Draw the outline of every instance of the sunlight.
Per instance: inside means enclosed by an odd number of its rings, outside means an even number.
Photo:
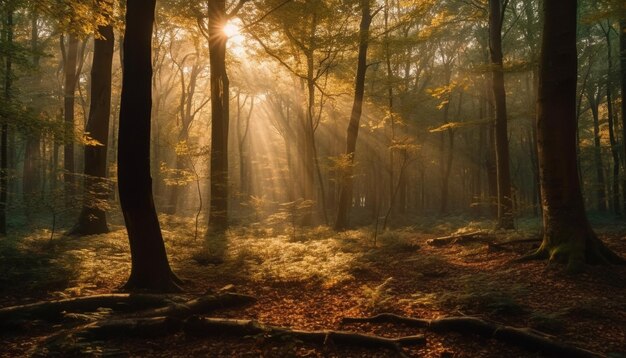
[[[235,57],[240,59],[246,56],[245,52],[244,37],[241,32],[242,28],[242,23],[237,19],[228,22],[222,29],[223,33],[227,36],[228,40],[228,49]]]
[[[230,38],[237,36],[240,34],[240,27],[236,24],[232,22],[228,22],[224,27],[223,30],[224,34]]]

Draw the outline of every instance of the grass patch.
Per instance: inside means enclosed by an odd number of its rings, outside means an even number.
[[[442,293],[433,292],[429,293],[423,292],[418,292],[411,295],[411,298],[402,300],[404,304],[423,306],[434,306],[449,309],[456,309],[462,311],[468,310],[474,312],[486,312],[492,314],[505,314],[512,315],[526,313],[526,308],[515,299],[526,291],[524,287],[519,285],[506,286],[499,282],[498,278],[491,275],[481,274],[465,275],[457,278],[458,290],[449,290]]]

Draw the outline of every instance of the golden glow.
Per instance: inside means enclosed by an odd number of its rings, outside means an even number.
[[[240,34],[240,29],[238,25],[232,22],[228,22],[224,27],[223,30],[224,34],[230,38],[234,37]]]

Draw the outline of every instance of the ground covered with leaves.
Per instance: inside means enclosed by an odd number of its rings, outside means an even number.
[[[343,317],[364,317],[382,313],[392,313],[409,317],[432,319],[445,316],[476,317],[506,325],[539,331],[556,340],[610,357],[626,357],[626,267],[591,267],[579,276],[568,276],[560,267],[541,262],[511,263],[513,259],[531,250],[536,242],[506,243],[515,240],[532,238],[538,236],[538,222],[518,222],[519,231],[492,232],[490,222],[471,222],[461,219],[429,220],[404,228],[376,234],[369,228],[338,233],[324,227],[306,228],[254,225],[233,228],[225,236],[204,238],[196,236],[192,221],[162,216],[163,232],[173,270],[185,281],[183,298],[193,298],[207,293],[232,291],[257,297],[256,303],[240,308],[218,310],[211,317],[251,319],[270,325],[307,330],[343,330],[393,337],[424,334],[426,343],[402,349],[407,356],[434,357],[539,357],[545,354],[472,334],[428,331],[396,323],[342,323]],[[130,259],[125,229],[118,224],[109,234],[77,238],[58,235],[50,240],[50,232],[44,229],[15,234],[0,241],[0,308],[33,302],[116,292],[129,274]],[[52,324],[35,320],[18,329],[1,332],[0,356],[48,355],[141,356],[214,356],[393,357],[399,353],[390,350],[328,344],[311,344],[288,338],[278,340],[260,335],[242,337],[216,336],[200,338],[178,333],[156,339],[130,338],[70,343],[52,349],[40,350],[46,338],[80,321],[90,322],[113,314],[104,309],[93,312],[65,312],[66,319]],[[600,237],[615,251],[626,257],[626,225],[601,221],[597,226]],[[490,239],[431,246],[426,241],[443,235],[476,231],[487,232]]]

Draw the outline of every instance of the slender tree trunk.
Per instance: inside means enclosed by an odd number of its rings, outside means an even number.
[[[620,82],[622,90],[622,148],[623,152],[622,155],[624,158],[623,162],[624,168],[624,175],[622,178],[622,191],[624,207],[624,212],[626,212],[626,18],[622,18],[619,23],[619,37],[620,59],[621,78]],[[626,17],[626,13],[622,16]]]
[[[65,73],[64,98],[64,113],[65,131],[64,154],[64,169],[65,203],[68,208],[74,205],[76,188],[74,154],[74,140],[75,113],[74,109],[77,78],[76,70],[78,57],[78,37],[74,34],[70,34],[68,42],[67,51],[65,55],[64,69]],[[62,46],[62,51],[66,51],[64,46]]]
[[[579,271],[584,263],[594,263],[623,262],[623,260],[603,245],[594,233],[587,219],[578,174],[576,154],[576,106],[577,72],[576,30],[577,16],[577,1],[564,2],[543,1],[544,20],[540,69],[537,125],[538,131],[538,146],[541,186],[544,207],[543,216],[544,229],[542,246],[530,258],[549,258],[554,261],[567,263],[569,272]]]
[[[127,2],[126,15],[126,25],[124,39],[124,52],[122,89],[118,143],[118,182],[120,201],[129,237],[132,264],[130,277],[124,288],[129,289],[144,289],[158,291],[175,291],[179,289],[169,265],[153,199],[152,188],[152,180],[150,174],[151,85],[152,70],[151,63],[152,32],[155,8],[155,0],[136,0]]]
[[[31,212],[30,205],[38,196],[41,192],[40,175],[40,163],[41,133],[38,124],[34,124],[26,134],[25,141],[25,147],[23,173],[23,198],[26,205],[26,215],[30,216]],[[40,56],[39,51],[39,33],[38,22],[39,16],[35,8],[31,15],[31,46],[33,66],[35,69],[39,69]],[[36,83],[40,83],[40,77],[38,73],[34,79]],[[35,105],[35,113],[39,113],[38,105]]]
[[[93,63],[91,73],[92,80],[89,115],[86,130],[91,138],[97,141],[97,145],[85,146],[84,161],[84,167],[85,181],[83,199],[83,206],[76,225],[72,232],[73,234],[86,235],[105,233],[109,231],[107,224],[105,210],[109,196],[110,186],[107,177],[107,155],[109,131],[109,123],[111,107],[111,91],[112,65],[114,50],[114,37],[113,26],[99,26],[99,33],[101,37],[94,40],[94,46]]]
[[[211,112],[211,127],[210,190],[210,204],[209,225],[211,229],[221,233],[228,228],[228,201],[229,197],[228,178],[228,142],[229,120],[229,80],[227,74],[225,61],[227,37],[223,32],[223,28],[227,21],[225,0],[213,0],[208,2],[209,49],[210,59]]]
[[[360,120],[362,112],[362,108],[365,88],[365,80],[367,68],[367,52],[369,40],[369,30],[372,18],[369,0],[361,0],[361,5],[362,15],[359,29],[359,45],[355,85],[355,92],[353,106],[347,131],[346,148],[346,155],[349,162],[342,179],[339,200],[337,215],[334,226],[335,230],[342,230],[346,229],[349,223],[349,213],[352,202],[354,181],[353,179],[354,171],[353,167]]]
[[[7,235],[7,218],[8,188],[8,126],[9,118],[4,117],[0,126],[0,235]],[[5,67],[4,80],[4,101],[9,104],[11,100],[12,74],[12,52],[11,48],[13,44],[13,8],[12,4],[7,4],[6,15],[4,30],[4,39],[9,50],[5,55],[4,63]]]
[[[620,162],[618,145],[615,130],[616,128],[615,117],[613,109],[613,96],[611,78],[613,74],[611,41],[610,39],[611,27],[610,22],[607,21],[607,28],[605,32],[605,37],[607,45],[607,61],[608,65],[606,83],[606,92],[609,136],[611,147],[611,151],[613,159],[613,173],[611,199],[614,212],[616,216],[620,216],[621,214],[619,178],[620,172]]]
[[[594,147],[594,163],[596,170],[596,181],[595,185],[596,199],[596,204],[597,210],[603,213],[606,212],[606,199],[604,171],[602,160],[600,130],[599,122],[598,103],[599,101],[594,94],[588,92],[587,95],[590,108],[592,113],[593,121]]]
[[[249,174],[250,170],[249,157],[249,148],[247,148],[247,137],[249,132],[251,116],[254,108],[254,97],[250,97],[250,108],[244,122],[242,119],[242,111],[245,105],[246,101],[245,99],[243,104],[240,104],[240,96],[238,93],[237,100],[238,111],[237,114],[237,137],[239,153],[240,191],[246,201],[250,193],[250,181]]]
[[[502,34],[503,12],[501,0],[489,0],[489,14],[490,52],[492,71],[492,82],[495,105],[495,133],[498,192],[498,227],[504,229],[514,229],[513,211],[513,204],[511,194],[511,180],[510,176],[507,120],[506,97],[504,83],[502,44]]]

